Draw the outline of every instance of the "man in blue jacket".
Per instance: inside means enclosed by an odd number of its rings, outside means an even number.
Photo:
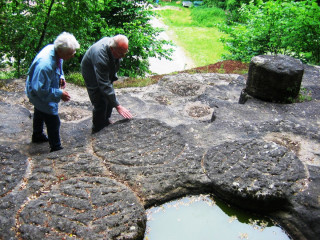
[[[62,67],[63,60],[68,60],[74,57],[76,50],[81,47],[73,35],[64,31],[55,39],[54,44],[50,44],[44,47],[37,55],[30,66],[26,83],[26,93],[30,101],[34,106],[33,129],[32,142],[37,143],[45,142],[49,141],[51,152],[63,149],[60,140],[60,119],[58,115],[58,104],[61,98],[64,101],[69,101],[70,97],[67,91],[64,90],[66,84]],[[43,133],[44,124],[46,125],[48,137]]]
[[[125,56],[128,51],[128,40],[126,36],[122,35],[117,35],[113,37],[104,37],[89,48],[83,58],[81,64],[81,69],[85,82],[90,100],[94,107],[92,117],[92,133],[96,133],[111,123],[110,119],[113,108],[117,110],[120,115],[127,119],[131,119],[132,117],[131,113],[118,102],[112,83],[118,79],[117,75],[120,65],[120,60]]]

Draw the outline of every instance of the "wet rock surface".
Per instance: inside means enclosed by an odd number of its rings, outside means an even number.
[[[130,121],[123,120],[114,111],[112,119],[115,123],[95,134],[91,135],[91,106],[85,89],[68,84],[67,88],[73,100],[60,104],[61,137],[65,149],[50,154],[48,144],[30,144],[32,129],[32,109],[23,92],[24,79],[11,80],[6,89],[1,89],[0,122],[1,175],[0,188],[0,239],[143,239],[146,223],[145,208],[190,194],[211,193],[230,203],[246,209],[262,212],[276,220],[295,239],[316,239],[320,234],[320,118],[319,114],[320,104],[319,67],[304,66],[305,70],[302,85],[311,100],[290,104],[277,104],[249,98],[245,104],[238,104],[240,93],[246,83],[245,76],[233,74],[189,74],[185,73],[164,76],[159,83],[148,87],[117,90],[119,101],[133,113],[134,119]]]

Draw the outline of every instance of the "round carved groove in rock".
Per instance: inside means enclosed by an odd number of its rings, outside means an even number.
[[[177,95],[182,96],[193,96],[197,95],[198,90],[200,89],[200,85],[198,84],[187,82],[177,82],[179,83],[174,83],[169,86],[171,92]]]
[[[87,109],[78,107],[68,107],[64,106],[63,108],[62,106],[59,115],[61,120],[65,122],[76,121],[80,120],[86,117],[90,116],[91,113],[92,112]]]
[[[245,92],[252,96],[266,101],[287,103],[285,102],[290,102],[298,96],[300,90],[304,69],[303,65],[301,61],[285,55],[261,55],[259,56],[253,57],[250,63]]]
[[[7,193],[16,187],[16,186],[22,179],[26,171],[28,162],[27,161],[27,157],[22,155],[16,150],[12,150],[11,148],[0,145],[0,196],[1,196]]]
[[[154,99],[157,101],[162,105],[169,105],[170,103],[169,99],[165,96],[159,96]]]
[[[204,159],[204,167],[208,177],[211,179],[214,189],[225,198],[242,207],[255,210],[264,211],[283,207],[289,197],[296,192],[304,190],[304,181],[306,177],[304,167],[300,160],[291,152],[286,148],[275,143],[255,140],[243,141],[228,142],[218,146],[214,147],[208,151]]]
[[[209,115],[210,113],[211,115],[210,107],[208,106],[193,106],[189,108],[188,111],[189,116],[196,118],[198,118]]]
[[[54,187],[49,194],[40,197],[28,203],[18,217],[19,226],[19,233],[22,239],[70,239],[110,239],[142,239],[145,229],[146,216],[144,210],[133,193],[125,186],[109,178],[95,177],[87,177],[83,178],[76,178],[68,180],[59,185]]]

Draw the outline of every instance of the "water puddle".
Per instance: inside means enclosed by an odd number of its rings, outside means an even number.
[[[147,228],[144,240],[212,240],[216,239],[231,240],[241,239],[262,240],[290,240],[290,237],[279,227],[269,220],[260,218],[243,211],[232,209],[223,203],[215,201],[208,195],[186,197],[175,201],[169,202],[158,207],[154,207],[147,210],[148,221],[147,222]]]

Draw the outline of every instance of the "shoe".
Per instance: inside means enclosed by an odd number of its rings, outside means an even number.
[[[90,133],[94,134],[100,131],[102,128],[100,129],[92,128],[92,132]]]
[[[107,126],[114,124],[114,122],[108,119],[106,123],[106,127]]]
[[[50,152],[53,152],[58,151],[63,149],[63,147],[59,146],[60,147],[51,148]]]
[[[41,133],[43,134],[33,134],[32,137],[32,142],[35,143],[39,143],[48,142],[48,138],[45,134]]]
[[[94,127],[92,127],[92,134],[94,134],[102,130],[105,126],[101,127],[98,127],[100,128]]]
[[[92,134],[94,134],[98,132],[103,129],[103,128],[108,126],[114,123],[114,122],[108,119],[105,123],[105,125],[101,127],[97,128],[98,127],[92,127]]]

